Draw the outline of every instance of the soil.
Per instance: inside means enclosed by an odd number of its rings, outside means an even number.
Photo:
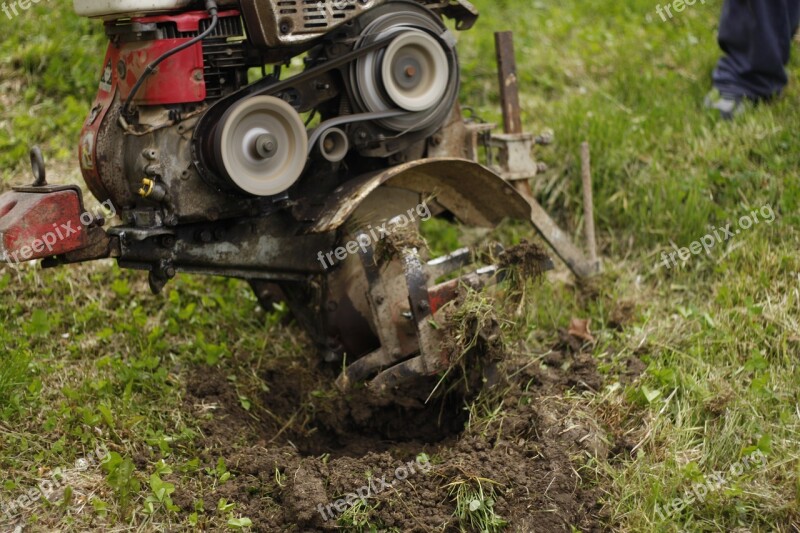
[[[237,503],[237,514],[251,518],[254,530],[270,532],[360,531],[357,527],[337,525],[338,512],[329,505],[384,475],[389,488],[366,499],[365,516],[380,528],[401,532],[471,531],[457,516],[452,484],[463,482],[493,492],[495,513],[507,522],[506,531],[546,532],[603,530],[598,501],[600,494],[588,470],[580,470],[593,456],[608,457],[612,445],[594,416],[573,399],[583,391],[598,391],[603,383],[591,356],[566,350],[536,360],[522,353],[510,356],[498,367],[494,387],[485,387],[477,404],[496,415],[470,418],[463,400],[444,395],[423,409],[373,405],[357,392],[346,397],[330,389],[336,370],[317,363],[311,354],[306,360],[278,360],[262,377],[268,389],[259,400],[263,408],[252,413],[242,407],[234,384],[220,371],[191,376],[187,385],[186,408],[200,418],[205,440],[202,461],[212,468],[222,456],[233,476],[228,482],[210,491],[181,481],[173,499],[185,512],[192,512],[198,494],[202,494],[205,510],[214,509],[220,497]],[[403,481],[399,479],[418,457],[431,458],[426,473],[418,468]]]

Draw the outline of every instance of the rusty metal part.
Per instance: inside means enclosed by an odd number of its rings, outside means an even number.
[[[464,159],[475,162],[479,162],[480,146],[481,140],[495,128],[495,124],[478,122],[467,122],[462,113],[460,103],[456,102],[445,124],[441,130],[428,139],[428,158],[455,158]]]
[[[504,123],[504,133],[509,134],[519,134],[523,133],[520,110],[519,93],[519,84],[512,31],[506,32],[496,32],[495,39],[498,67],[499,83]]]
[[[342,226],[362,201],[380,186],[385,185],[401,188],[436,197],[437,203],[452,213],[462,222],[468,225],[483,227],[493,227],[506,218],[530,220],[530,206],[513,188],[490,170],[474,162],[451,158],[418,160],[354,179],[333,191],[320,211],[311,217],[316,221],[308,230],[313,233],[326,233]]]
[[[516,183],[518,192],[530,205],[532,222],[543,237],[576,276],[581,278],[590,277],[600,272],[600,265],[596,259],[587,258],[573,243],[571,238],[556,224],[539,203],[535,200],[527,178],[532,178],[538,173],[540,166],[533,158],[531,153],[533,144],[546,144],[553,139],[542,136],[538,138],[523,132],[522,126],[517,72],[512,32],[495,33],[500,89],[503,111],[505,135],[492,136],[492,144],[500,148],[500,168],[498,172],[507,180],[520,180]]]
[[[498,165],[497,169],[504,179],[511,181],[520,180],[527,180],[536,176],[539,171],[539,164],[532,158],[532,151],[534,143],[534,135],[527,133],[516,133],[514,134],[496,134],[491,136],[491,147],[498,149]],[[528,187],[525,192],[529,191]]]
[[[432,315],[427,286],[429,277],[423,267],[423,263],[416,248],[404,248],[401,252],[410,310],[415,327],[420,355],[386,369],[379,373],[369,384],[372,389],[380,393],[384,393],[400,385],[419,378],[436,374],[446,369],[448,362],[444,355],[442,348],[441,332],[433,327],[430,322]]]
[[[528,159],[532,162],[529,151],[526,160],[519,162],[520,156],[525,159],[525,148],[526,142],[514,137],[523,133],[519,100],[519,83],[517,71],[512,32],[496,32],[495,37],[499,84],[504,124],[504,132],[512,137],[505,142],[505,155],[501,155],[501,160],[504,156],[507,163],[513,161],[516,169],[504,168],[504,178],[511,179],[512,173],[519,175],[519,169],[526,170],[527,168],[538,169],[535,164],[529,165]],[[521,192],[532,196],[532,189],[527,179],[514,178],[519,180],[514,186]],[[513,156],[512,151],[516,152]]]
[[[542,206],[532,197],[520,191],[521,196],[527,200],[531,209],[531,220],[543,239],[549,244],[559,257],[578,278],[586,278],[594,276],[601,272],[598,264],[589,262],[583,252],[573,244],[572,238],[557,225]]]
[[[582,252],[573,244],[570,236],[560,229],[539,203],[529,195],[514,189],[499,176],[488,169],[474,162],[456,159],[443,158],[414,161],[380,172],[355,179],[334,191],[319,213],[305,215],[317,221],[308,230],[313,233],[323,233],[332,231],[342,226],[365,198],[382,185],[388,185],[434,196],[437,203],[449,211],[462,222],[468,225],[483,227],[493,227],[506,218],[531,221],[544,240],[549,244],[575,275],[581,278],[590,277],[598,273],[598,267],[589,263]]]
[[[110,229],[108,233],[120,239],[120,264],[137,269],[151,271],[158,270],[161,263],[168,263],[175,271],[253,279],[274,280],[305,280],[310,275],[318,275],[325,271],[317,258],[317,252],[331,248],[336,235],[331,234],[296,236],[296,222],[284,212],[277,212],[271,215],[237,219],[221,223],[208,223],[186,224],[173,228],[139,228],[131,226],[118,226]],[[168,246],[164,246],[164,237],[170,237]]]
[[[478,290],[503,279],[505,273],[494,265],[482,267],[438,284],[439,280],[468,268],[475,262],[476,254],[468,248],[459,249],[445,256],[423,263],[413,235],[405,235],[388,246],[383,244],[378,253],[375,239],[370,239],[368,230],[350,229],[342,239],[360,243],[358,257],[345,259],[329,277],[329,342],[347,354],[347,366],[337,381],[338,388],[346,390],[356,383],[367,381],[370,388],[380,396],[391,396],[395,387],[411,383],[423,377],[432,376],[447,369],[450,363],[443,345],[442,332],[434,323],[443,316],[436,317],[445,304],[453,300],[465,286]],[[384,185],[373,191],[359,203],[344,227],[376,225],[385,219],[390,227],[400,218],[393,216],[419,201],[421,193]],[[354,346],[353,339],[363,341],[369,338],[373,341]],[[494,247],[494,256],[501,257],[502,247]],[[546,270],[548,265],[542,264],[541,269]],[[349,361],[354,354],[358,359]]]
[[[452,365],[443,342],[444,330],[435,324],[445,318],[439,313],[446,304],[456,299],[463,287],[479,290],[502,281],[507,273],[496,265],[485,266],[435,286],[436,279],[467,267],[473,263],[474,255],[468,248],[458,250],[449,255],[424,263],[416,246],[404,246],[396,256],[380,264],[371,245],[361,253],[361,262],[368,287],[367,295],[372,312],[373,326],[380,341],[380,346],[346,367],[337,380],[337,386],[342,390],[348,390],[353,384],[368,380],[369,389],[381,396],[390,395],[396,387],[412,383],[421,378],[438,374],[447,370]],[[553,267],[548,258],[538,266],[542,271]],[[497,246],[498,258],[502,260],[502,247]]]

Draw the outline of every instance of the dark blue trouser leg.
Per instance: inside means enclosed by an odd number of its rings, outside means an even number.
[[[789,60],[793,37],[800,22],[800,0],[725,0],[719,30],[719,45],[726,54],[720,60],[713,74],[714,86],[722,92],[758,99],[765,99],[779,94],[788,82],[785,67]]]

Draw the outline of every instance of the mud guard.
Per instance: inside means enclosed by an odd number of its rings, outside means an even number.
[[[491,170],[475,162],[454,158],[437,158],[420,160],[400,165],[383,171],[362,176],[336,189],[326,202],[315,223],[310,229],[310,233],[323,233],[336,230],[344,224],[363,201],[380,186],[387,185],[434,196],[437,203],[451,212],[460,221],[469,225],[481,227],[494,227],[506,218],[531,221],[531,205],[510,185]]]
[[[582,252],[574,245],[570,236],[559,227],[536,200],[519,192],[493,171],[475,162],[457,158],[432,158],[407,163],[379,172],[366,175],[349,182],[335,191],[327,201],[309,232],[320,233],[339,229],[369,194],[382,185],[389,185],[435,196],[438,203],[450,211],[458,219],[465,224],[482,227],[494,227],[506,218],[530,221],[540,235],[578,278],[588,278],[600,273],[600,262],[589,262]]]

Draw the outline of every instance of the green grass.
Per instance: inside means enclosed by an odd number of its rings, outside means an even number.
[[[76,159],[78,135],[96,93],[100,77],[100,67],[105,46],[102,24],[79,18],[71,12],[71,3],[48,1],[37,4],[11,21],[2,18],[3,39],[0,43],[0,85],[2,92],[14,96],[0,98],[0,113],[3,125],[0,137],[0,166],[4,179],[14,175],[14,171],[23,167],[27,173],[27,153],[31,145],[40,143],[47,158]]]
[[[579,144],[591,141],[597,222],[607,273],[590,292],[556,280],[541,287],[518,334],[532,351],[551,345],[573,317],[591,318],[597,342],[593,353],[608,382],[605,390],[568,399],[591,407],[625,452],[581,470],[586,485],[601,487],[607,524],[618,531],[790,531],[800,523],[800,414],[798,410],[800,332],[798,205],[800,198],[800,94],[798,53],[791,62],[792,83],[780,102],[756,108],[735,123],[720,123],[700,107],[717,56],[715,32],[721,1],[694,5],[665,24],[655,18],[655,3],[648,0],[474,1],[484,14],[477,28],[460,36],[464,77],[463,100],[487,120],[499,121],[492,30],[515,30],[525,126],[533,132],[549,126],[556,131],[556,144],[537,153],[552,169],[534,184],[538,197],[580,239]],[[60,271],[23,270],[0,275],[0,468],[5,473],[2,494],[19,494],[36,483],[41,471],[67,465],[102,441],[118,455],[104,473],[105,487],[92,503],[95,515],[110,523],[163,524],[173,519],[158,482],[163,458],[178,475],[215,483],[217,477],[196,468],[195,422],[181,417],[181,379],[210,365],[228,370],[246,399],[259,385],[249,370],[264,356],[299,352],[303,345],[294,331],[264,317],[246,286],[236,282],[179,277],[163,298],[148,295],[143,277],[105,263]],[[75,164],[76,136],[93,97],[103,52],[101,25],[76,19],[65,4],[40,4],[6,25],[0,49],[0,83],[13,97],[0,97],[0,160],[6,180],[27,181],[23,161],[30,143],[42,143],[54,164]],[[660,252],[683,246],[763,205],[771,205],[779,217],[770,225],[761,224],[677,269],[656,268]],[[766,466],[728,477],[719,491],[662,521],[654,508],[681,497],[716,471],[726,471],[756,448],[768,456]],[[622,302],[636,303],[632,321],[622,330],[606,327]],[[239,516],[213,510],[198,510],[201,525],[220,527]],[[78,518],[48,506],[37,517],[69,528]],[[631,357],[645,362],[644,375],[633,381],[621,378]]]

